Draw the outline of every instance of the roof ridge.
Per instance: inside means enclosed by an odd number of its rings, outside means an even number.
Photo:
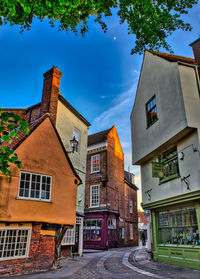
[[[108,131],[108,134],[110,130],[111,132],[111,129],[115,126],[113,125],[112,127],[99,132],[98,132],[88,135],[89,136],[87,137],[92,136],[99,134],[104,133]]]
[[[182,60],[186,61],[187,62],[191,62],[195,63],[195,59],[193,58],[183,56],[172,54],[160,52],[159,51],[147,50],[147,51],[156,55],[167,59],[167,57],[169,61],[170,59],[170,58],[178,61],[179,59]]]

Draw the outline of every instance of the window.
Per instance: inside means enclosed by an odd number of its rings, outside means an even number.
[[[72,145],[72,150],[73,148],[75,152],[78,152],[79,151],[80,141],[80,131],[76,128],[74,128],[73,133],[73,137],[77,140],[78,144],[76,145],[74,145],[74,148]]]
[[[130,224],[130,240],[133,240],[133,224]]]
[[[101,230],[102,220],[100,219],[85,219],[84,222],[84,232],[83,236],[85,241],[90,240],[101,240]]]
[[[154,95],[149,101],[146,105],[146,112],[147,124],[147,128],[149,127],[158,119],[157,114],[156,100],[156,96]]]
[[[90,207],[98,207],[99,205],[99,185],[92,185],[90,188]]]
[[[171,149],[159,156],[159,162],[163,164],[164,175],[163,178],[160,179],[160,183],[179,177],[179,170],[178,159],[178,155],[176,147],[175,147]]]
[[[186,245],[191,245],[195,246],[200,245],[199,231],[197,222],[196,211],[194,207],[186,207],[184,208],[179,208],[172,210],[161,211],[157,214],[158,230],[158,239],[160,244],[165,244]]]
[[[67,230],[62,240],[62,245],[74,245],[75,243],[75,227],[71,228],[67,229]]]
[[[108,229],[116,229],[116,219],[112,218],[109,218],[108,221]]]
[[[52,180],[51,176],[48,176],[34,173],[26,172],[21,172],[20,175],[19,195],[20,198],[34,199],[39,200],[44,200],[49,201],[51,197],[51,180]]]
[[[129,213],[133,213],[133,201],[131,199],[129,202]]]
[[[13,258],[21,258],[28,257],[31,233],[31,228],[23,227],[12,227],[6,228],[4,227],[0,227],[0,260],[3,260]]]
[[[120,229],[120,239],[125,239],[125,229],[126,228],[122,227]]]
[[[97,155],[91,156],[91,173],[98,172],[100,171],[100,154],[95,154]]]

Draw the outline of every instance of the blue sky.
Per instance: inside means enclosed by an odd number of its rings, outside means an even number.
[[[110,127],[115,124],[118,131],[125,155],[125,169],[131,164],[130,114],[134,101],[143,55],[130,55],[131,48],[134,46],[134,36],[128,34],[126,25],[120,25],[118,17],[115,15],[107,20],[109,31],[105,34],[103,33],[100,26],[90,21],[88,34],[83,38],[72,33],[58,32],[56,28],[51,28],[47,22],[40,23],[38,20],[34,20],[31,31],[25,31],[23,35],[19,34],[19,27],[12,27],[6,26],[0,27],[0,85],[1,107],[11,107],[13,108],[29,106],[40,101],[42,92],[43,80],[43,73],[50,69],[54,65],[58,67],[63,73],[60,89],[64,96],[78,111],[84,115],[86,119],[92,123],[89,133],[93,133]],[[184,56],[193,57],[192,49],[188,45],[200,36],[200,4],[198,4],[183,18],[193,26],[192,32],[177,31],[167,40],[172,46],[175,54]],[[130,167],[136,176],[136,184],[140,187],[140,178],[139,167]]]

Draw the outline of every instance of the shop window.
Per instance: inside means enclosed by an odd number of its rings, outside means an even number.
[[[200,245],[199,233],[196,214],[196,211],[194,207],[189,207],[191,208],[182,208],[174,210],[163,211],[158,213],[157,217],[158,223],[158,235],[159,243],[162,244],[188,245],[192,245],[195,246]]]
[[[3,227],[0,227],[0,260],[3,260],[15,258],[23,258],[28,257],[31,233],[31,228],[23,227],[11,227],[7,228]]]
[[[96,154],[96,155],[91,156],[91,173],[100,172],[100,154]]]
[[[157,113],[156,98],[155,94],[146,104],[146,114],[147,124],[147,128],[151,126],[157,119],[158,121]]]
[[[34,173],[26,172],[21,172],[20,175],[19,195],[19,197],[25,199],[29,199],[44,200],[49,201],[51,198],[51,186],[52,180],[51,176],[48,176]]]
[[[99,205],[99,185],[91,185],[90,188],[90,207],[98,207]]]
[[[101,230],[102,220],[100,219],[85,219],[84,222],[84,239],[85,241],[96,240],[101,240]]]
[[[175,147],[171,149],[159,156],[159,162],[163,164],[163,168],[164,174],[163,178],[160,179],[160,183],[162,183],[175,178],[179,177],[179,172],[178,157],[177,148]]]

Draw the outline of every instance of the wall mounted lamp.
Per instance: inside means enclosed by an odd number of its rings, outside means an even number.
[[[75,135],[71,141],[70,139],[71,148],[72,146],[72,151],[67,151],[67,153],[75,153],[73,152],[77,151],[78,146],[78,142],[75,137]]]
[[[184,160],[184,153],[183,152],[179,152],[178,155],[178,157],[180,160]]]

